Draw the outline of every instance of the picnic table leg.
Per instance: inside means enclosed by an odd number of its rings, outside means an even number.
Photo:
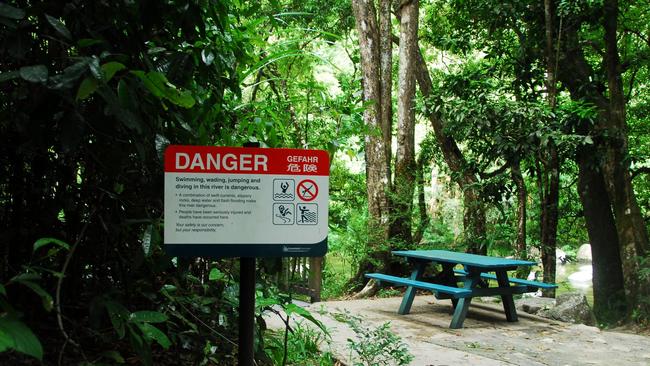
[[[409,285],[406,290],[398,312],[398,314],[403,315],[408,314],[412,305],[416,291],[417,290]],[[423,273],[426,266],[427,262],[421,261],[416,261],[414,269],[411,274],[410,279],[413,280],[419,280]]]
[[[457,284],[458,280],[453,271],[455,264],[445,263],[441,263],[442,267],[442,271],[436,277],[434,282],[453,287],[458,287]],[[458,302],[458,298],[451,298],[453,309],[456,309]]]
[[[512,322],[518,321],[518,318],[512,294],[508,294],[506,295],[501,295],[504,311],[506,315],[507,321]],[[509,287],[510,285],[506,271],[497,271],[496,274],[499,287]]]
[[[461,329],[465,320],[472,297],[460,298],[455,306],[454,314],[450,326],[451,329]],[[474,288],[480,279],[480,273],[474,274],[469,274],[465,277],[464,284],[463,288],[469,289]]]

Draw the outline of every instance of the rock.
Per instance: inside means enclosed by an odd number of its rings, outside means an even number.
[[[570,292],[558,295],[556,299],[555,306],[547,310],[540,311],[537,315],[560,321],[590,325],[595,325],[595,319],[590,307],[584,294],[576,292]]]
[[[527,313],[531,314],[535,314],[541,310],[542,308],[541,306],[528,304],[523,304],[522,306],[522,310]]]
[[[577,261],[582,262],[591,262],[592,260],[592,253],[590,244],[587,243],[580,246],[576,254],[576,257]]]
[[[547,310],[551,308],[555,303],[554,299],[550,298],[538,297],[530,296],[526,296],[516,301],[516,308],[530,314],[536,314],[542,310]]]
[[[593,270],[591,265],[581,265],[578,271],[573,273],[567,277],[573,288],[588,288],[592,286]]]

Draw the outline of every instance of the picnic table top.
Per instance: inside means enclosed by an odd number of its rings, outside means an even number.
[[[492,269],[511,268],[519,266],[532,266],[536,264],[535,262],[522,260],[487,256],[444,250],[410,250],[408,251],[392,251],[394,255],[410,258],[422,259],[437,262],[441,262],[455,264],[461,264],[486,269]]]

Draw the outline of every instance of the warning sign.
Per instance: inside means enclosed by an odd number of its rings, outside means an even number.
[[[294,222],[294,217],[295,217],[294,213],[293,204],[273,204],[273,223],[276,225],[292,225]]]
[[[317,198],[318,192],[318,185],[314,181],[310,179],[306,179],[301,181],[298,185],[297,192],[298,197],[302,200],[307,202],[312,201]]]
[[[294,192],[295,186],[295,181],[292,179],[275,179],[274,182],[273,199],[277,201],[291,201],[295,200],[295,196]]]
[[[298,212],[296,220],[298,225],[316,225],[318,222],[318,204],[297,204]]]
[[[328,198],[329,184],[329,158],[326,151],[317,150],[249,148],[171,145],[165,150],[165,243],[168,249],[189,248],[227,246],[229,256],[245,256],[233,252],[233,246],[260,249],[275,245],[285,252],[304,252],[304,246],[324,244],[327,237]],[[248,255],[264,256],[263,252]],[[218,248],[213,251],[219,255]]]

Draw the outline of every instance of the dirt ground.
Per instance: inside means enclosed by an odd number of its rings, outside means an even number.
[[[345,364],[352,365],[354,361],[347,345],[347,338],[354,338],[354,333],[345,323],[335,320],[333,314],[345,311],[364,318],[364,325],[377,326],[389,321],[393,331],[399,335],[407,345],[414,358],[412,365],[441,366],[474,365],[487,366],[516,365],[537,366],[609,365],[650,366],[650,337],[614,331],[603,331],[594,327],[552,321],[518,311],[519,321],[514,323],[506,322],[501,304],[473,301],[462,329],[448,329],[451,318],[451,305],[449,300],[438,301],[432,296],[416,296],[410,314],[403,316],[396,313],[402,297],[324,302],[308,305],[308,310],[326,325],[332,336],[330,351]],[[275,316],[267,319],[269,328],[280,328],[284,325]]]

